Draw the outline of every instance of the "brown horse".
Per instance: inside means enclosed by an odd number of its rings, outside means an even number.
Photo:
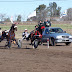
[[[7,39],[7,44],[6,43],[5,47],[8,46],[9,49],[11,46],[11,42],[14,41],[15,41],[18,46],[19,48],[19,46],[15,37],[15,31],[17,31],[17,27],[16,24],[12,24],[11,28],[10,28],[9,32],[5,31],[2,32],[2,36],[0,38],[0,43],[3,39]]]
[[[35,31],[34,29],[31,33],[31,45],[33,45],[32,42],[33,42],[35,38],[34,39]]]
[[[15,41],[17,45],[18,45],[17,41],[15,37],[15,31],[17,31],[17,27],[16,24],[12,24],[12,25],[7,36],[7,42],[8,42],[6,46],[8,46],[10,49],[11,45],[11,42],[14,41]]]

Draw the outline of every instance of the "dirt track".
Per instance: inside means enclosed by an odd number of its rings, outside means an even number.
[[[23,41],[23,42],[22,46],[23,45],[21,49],[18,49],[16,45],[12,45],[12,48],[8,49],[4,48],[5,41],[4,43],[4,41],[0,43],[0,72],[72,72],[72,44],[69,46],[65,46],[65,44],[61,44],[56,46],[50,46],[50,48],[48,49],[46,44],[40,46],[36,49],[33,49],[31,45],[29,45],[29,42],[27,42]]]

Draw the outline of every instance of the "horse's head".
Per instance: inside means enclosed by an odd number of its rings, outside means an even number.
[[[9,30],[13,31],[17,31],[17,28],[16,24],[12,24],[11,29]]]
[[[17,26],[15,24],[14,29],[16,32],[17,30]]]

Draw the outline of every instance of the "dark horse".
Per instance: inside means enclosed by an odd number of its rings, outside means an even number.
[[[26,39],[28,42],[29,38],[31,40],[31,44],[29,45],[32,45],[32,43],[34,40],[35,30],[34,30],[32,31],[31,31],[29,35]]]
[[[14,41],[15,41],[18,46],[19,46],[16,40],[15,35],[15,31],[17,31],[17,27],[16,24],[12,24],[11,28],[10,29],[8,33],[6,30],[2,32],[2,36],[0,38],[0,43],[3,39],[7,39],[7,44],[6,43],[5,47],[8,46],[10,49],[11,45],[11,42]]]
[[[29,40],[30,37],[31,41],[31,44],[29,45],[33,45],[33,41],[36,39],[38,39],[38,40],[42,38],[42,36],[40,32],[38,31],[40,30],[35,30],[31,31],[29,36],[27,36],[29,37],[25,39]]]
[[[4,40],[5,39],[7,39],[8,35],[7,37],[8,32],[9,31],[6,30],[2,31],[2,35],[0,37],[0,42]]]

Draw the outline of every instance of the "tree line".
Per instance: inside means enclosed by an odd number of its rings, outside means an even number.
[[[0,21],[3,22],[10,22],[10,17],[6,16],[6,14],[4,14],[0,13]],[[22,16],[20,15],[15,15],[15,20],[13,21],[16,21],[21,22]]]
[[[31,17],[31,18],[26,20],[31,21],[29,20],[33,21],[40,21],[40,20],[44,21],[46,17],[47,18],[51,18],[55,17],[53,18],[58,17],[59,19],[61,14],[62,16],[61,9],[63,7],[58,6],[56,2],[52,2],[48,4],[50,5],[47,7],[47,6],[43,4],[38,6],[35,10],[36,10],[36,16],[35,17]],[[67,15],[62,17],[60,20],[65,21],[72,21],[72,8],[68,8],[67,11]]]
[[[56,4],[58,3],[54,2],[49,3],[49,6],[48,7],[44,4],[39,5],[35,10],[36,10],[36,16],[32,17],[27,19],[27,21],[40,21],[40,20],[44,21],[46,17],[47,18],[56,17],[60,17],[61,13],[61,7]],[[65,21],[71,21],[72,19],[72,8],[68,8],[67,11],[67,16],[62,17],[62,20]],[[6,14],[4,14],[0,13],[0,21],[10,22],[10,17],[6,16]],[[25,16],[19,15],[15,15],[15,21],[21,22],[22,19],[23,21]]]
[[[49,3],[49,4],[48,8],[46,5],[43,5],[45,4],[39,5],[40,6],[36,8],[36,17],[33,17],[27,20],[31,20],[35,21],[39,20],[43,20],[48,17],[59,17],[61,12],[61,7],[57,6],[57,3],[55,2],[51,3],[53,2]]]

